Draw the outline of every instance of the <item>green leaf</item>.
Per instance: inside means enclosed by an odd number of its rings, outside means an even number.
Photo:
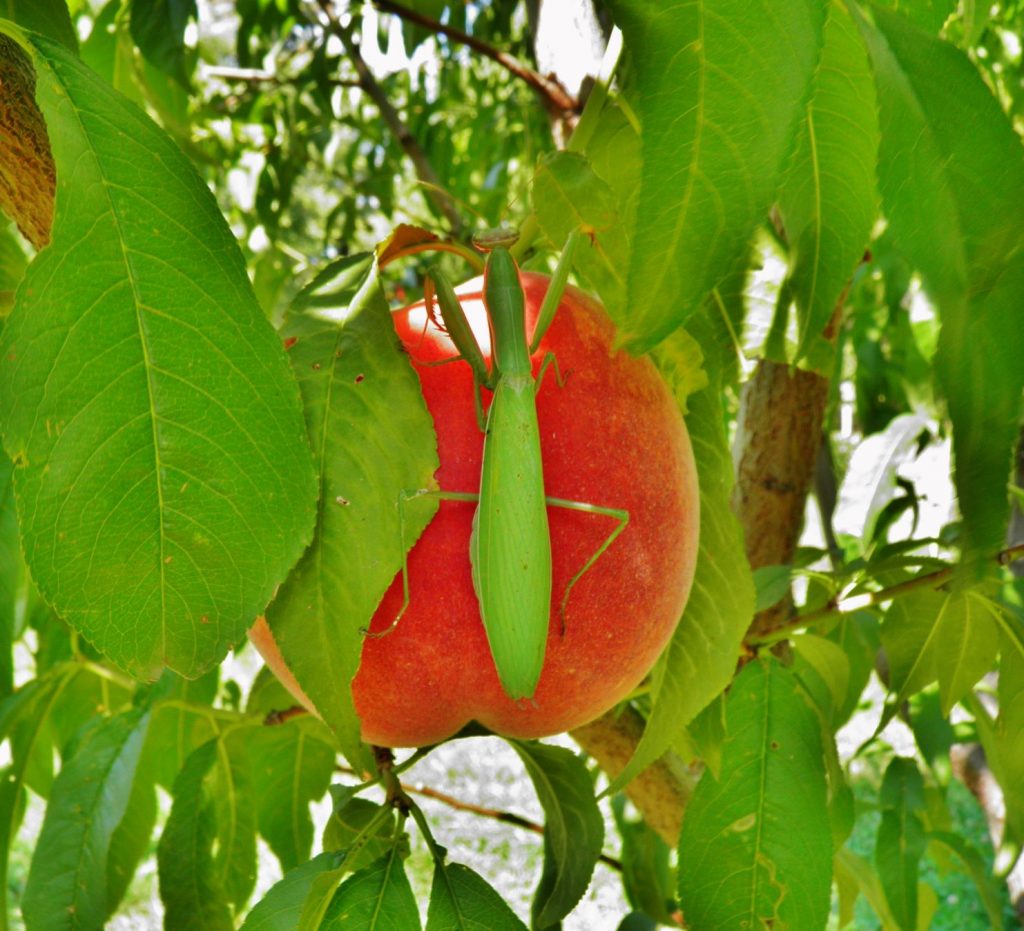
[[[541,880],[532,906],[533,926],[546,928],[559,922],[577,905],[587,888],[602,848],[604,829],[603,821],[594,796],[593,781],[583,760],[568,750],[536,742],[510,741],[523,762],[545,814],[544,865]]]
[[[0,740],[11,736],[15,727],[27,735],[27,746],[11,741],[13,760],[10,766],[3,770],[0,795],[0,915],[7,915],[7,902],[9,855],[20,822],[26,774],[37,743],[41,744],[50,713],[73,675],[73,669],[63,668],[44,675],[27,683],[0,703]]]
[[[783,165],[793,146],[793,134],[819,57],[826,5],[808,0],[784,4],[725,0],[710,10],[699,4],[653,4],[632,0],[617,0],[610,4],[617,24],[622,28],[634,80],[635,108],[641,124],[643,165],[639,188],[638,215],[627,278],[630,315],[622,340],[636,351],[650,348],[693,313],[745,251],[755,227],[766,218]]]
[[[872,79],[863,42],[842,0],[834,0],[829,4],[821,59],[798,133],[797,148],[780,195],[779,205],[791,252],[790,284],[793,288],[799,326],[798,358],[805,357],[814,338],[821,334],[868,243],[878,206],[874,174],[879,143],[878,115]]]
[[[921,28],[932,33],[938,33],[948,18],[955,10],[957,6],[956,0],[876,0],[883,5],[899,13]],[[965,16],[970,16],[970,9],[973,4],[968,2],[965,6]]]
[[[260,728],[245,737],[250,747],[250,776],[259,819],[259,829],[286,872],[308,859],[312,847],[313,825],[309,809],[310,802],[320,798],[326,793],[333,773],[335,754],[333,748],[322,740],[328,733],[315,722],[299,718],[278,726]]]
[[[114,914],[124,897],[139,865],[150,849],[150,844],[157,817],[157,799],[154,784],[150,776],[140,765],[128,800],[124,815],[111,838],[107,860],[107,890],[106,901],[108,918]]]
[[[694,582],[681,620],[652,673],[652,708],[644,733],[631,760],[605,792],[616,792],[666,751],[681,734],[683,728],[728,685],[733,676],[742,638],[752,618],[755,604],[754,586],[744,548],[742,531],[729,504],[734,472],[727,438],[720,390],[714,385],[689,397],[687,424],[696,462],[700,488],[701,529]]]
[[[17,237],[11,224],[4,224],[0,220],[0,319],[8,313],[13,305],[15,290],[24,276],[28,261],[23,248]]]
[[[22,587],[29,583],[21,558],[20,542],[13,490],[13,464],[0,449],[0,568],[0,645],[0,698],[6,698],[13,690],[13,645],[18,624],[19,604],[23,599]]]
[[[115,662],[139,677],[154,676],[164,664],[194,678],[236,645],[308,542],[314,515],[314,477],[295,386],[279,343],[255,301],[237,246],[206,185],[162,132],[57,44],[34,36],[29,43],[38,75],[37,96],[49,128],[59,180],[52,244],[33,260],[3,333],[0,387],[7,451],[16,464],[15,481],[26,559],[41,592],[62,616]]]
[[[361,255],[331,264],[299,297],[283,332],[295,341],[288,352],[302,392],[321,490],[319,519],[313,543],[280,590],[266,617],[290,670],[340,742],[341,749],[357,769],[369,768],[349,685],[359,666],[364,634],[382,596],[403,564],[398,502],[402,490],[437,487],[432,475],[438,466],[433,426],[415,375],[393,329],[372,256]],[[405,541],[410,547],[437,510],[434,498],[418,498],[419,504],[405,508]]]
[[[957,834],[942,832],[931,832],[928,836],[930,841],[937,843],[949,849],[960,859],[966,872],[972,879],[977,889],[993,930],[998,931],[1004,927],[1003,912],[1003,893],[980,852],[971,841]]]
[[[340,886],[324,916],[320,931],[346,931],[352,927],[372,931],[417,931],[422,927],[415,899],[403,868],[397,845],[387,854],[369,866],[355,873]]]
[[[22,904],[27,930],[58,931],[63,928],[101,928],[108,914],[108,858],[114,833],[125,816],[149,719],[148,711],[140,709],[96,722],[57,777],[34,853]]]
[[[890,687],[896,694],[892,704],[898,706],[910,695],[938,679],[943,713],[948,716],[952,708],[993,665],[999,644],[999,630],[989,610],[970,592],[949,593],[922,591],[894,600],[883,621],[881,636],[890,666]]]
[[[197,17],[196,0],[133,0],[130,10],[130,32],[136,44],[146,59],[188,89],[189,79],[186,67],[185,29],[189,20]]]
[[[897,927],[886,902],[877,873],[865,859],[844,847],[837,852],[835,859],[836,878],[840,889],[840,927],[846,928],[848,923],[843,923],[844,915],[852,919],[853,908],[858,892],[864,896],[886,930]],[[844,904],[844,894],[847,898]]]
[[[206,931],[232,931],[234,925],[220,874],[215,865],[213,849],[217,836],[215,801],[210,774],[218,760],[218,740],[211,740],[192,753],[174,783],[174,801],[158,847],[158,862],[160,894],[165,910],[165,928],[202,929]]]
[[[468,867],[457,863],[443,863],[436,861],[427,918],[426,931],[526,931],[526,927],[493,887],[478,874]]]
[[[899,928],[909,931],[916,931],[918,907],[918,875],[919,865],[927,840],[919,812],[924,806],[924,784],[915,764],[911,759],[895,757],[887,768],[880,793],[881,818],[876,839],[874,859],[886,900]]]
[[[845,616],[828,637],[838,644],[846,655],[849,672],[846,696],[834,713],[833,726],[837,728],[847,721],[859,705],[863,691],[873,671],[879,643],[878,623],[874,613],[867,611],[859,611]]]
[[[78,48],[78,41],[65,0],[0,0],[0,17],[10,20],[27,30],[41,34],[61,43],[71,51],[76,52]]]
[[[789,593],[793,571],[790,565],[771,565],[758,568],[752,574],[756,592],[755,611],[760,612],[775,605]]]
[[[335,868],[340,855],[326,851],[288,871],[250,911],[241,927],[241,931],[294,931],[297,926],[313,880],[318,876]]]
[[[821,711],[824,723],[831,728],[835,719],[836,710],[846,699],[850,672],[848,659],[840,646],[825,638],[807,633],[794,637],[792,642],[796,660],[793,669]]]
[[[153,713],[143,757],[143,767],[153,774],[155,781],[169,791],[186,760],[194,750],[216,735],[216,724],[206,709],[211,706],[218,690],[218,669],[214,668],[199,679],[187,680],[170,671],[165,671],[153,688]]]
[[[538,163],[531,192],[532,203],[539,225],[551,242],[561,245],[573,229],[581,226],[590,233],[577,247],[575,262],[582,274],[600,295],[604,305],[615,320],[620,321],[625,299],[625,273],[628,263],[628,242],[617,203],[624,198],[623,186],[634,188],[639,172],[639,158],[635,163],[635,173],[628,170],[634,165],[619,146],[613,166],[604,166],[618,184],[614,190],[595,170],[584,156],[568,152],[557,152],[543,156]],[[615,109],[602,116],[603,126],[595,134],[595,145],[620,136],[632,150],[639,151],[639,138]]]
[[[824,928],[828,916],[832,842],[826,798],[826,783],[819,720],[797,690],[793,674],[774,660],[750,662],[735,681],[726,702],[727,737],[724,745],[720,780],[705,772],[685,812],[679,848],[679,902],[690,926],[695,929],[772,925],[806,929]]]
[[[212,773],[210,789],[214,800],[214,812],[217,829],[214,864],[215,880],[223,889],[228,899],[238,910],[246,903],[254,888],[257,868],[256,835],[257,815],[251,775],[252,764],[249,755],[249,742],[246,727],[225,734],[217,741],[218,765]]]
[[[1003,792],[1006,809],[1006,839],[1018,845],[1024,843],[1024,742],[1020,739],[1024,730],[1024,657],[1015,651],[1004,649],[1000,661],[997,697],[1000,714],[993,724],[980,701],[976,701],[972,707],[977,724],[980,739]]]
[[[612,805],[616,824],[622,840],[621,860],[623,885],[627,900],[632,908],[659,922],[670,925],[676,923],[673,917],[675,878],[670,863],[671,848],[645,821],[626,818],[626,798],[621,793],[613,799]]]
[[[937,359],[937,377],[948,401],[954,429],[955,480],[964,521],[967,557],[988,556],[1002,544],[1008,513],[1006,487],[1017,429],[1024,370],[1018,363],[1024,351],[1024,311],[1018,298],[1024,283],[1024,156],[1017,133],[969,59],[960,50],[913,27],[903,17],[875,8],[875,29],[857,17],[870,53],[878,91],[882,140],[879,156],[879,182],[885,212],[897,244],[921,272],[926,287],[937,304],[942,322]]]
[[[384,855],[389,848],[403,841],[396,833],[396,820],[393,815],[384,811],[381,806],[366,799],[350,797],[346,787],[332,786],[331,791],[335,799],[335,808],[324,830],[323,849],[346,853],[345,861],[337,867],[345,872],[361,869]]]

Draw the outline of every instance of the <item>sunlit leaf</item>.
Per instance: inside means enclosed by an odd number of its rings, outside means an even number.
[[[196,0],[151,0],[142,3],[136,2],[131,4],[129,20],[131,35],[143,55],[155,65],[187,88],[189,81],[186,64],[185,30],[189,20],[197,16]]]
[[[404,508],[405,530],[399,525],[398,500],[404,490],[437,487],[433,475],[438,466],[432,423],[417,380],[392,325],[372,256],[357,256],[331,265],[301,294],[285,328],[292,365],[301,388],[321,491],[315,539],[266,612],[270,628],[291,672],[339,740],[352,764],[366,769],[367,753],[360,743],[360,727],[349,685],[359,666],[364,634],[381,598],[402,566],[401,540],[411,545],[432,517],[438,503],[422,497],[423,506]]]
[[[795,687],[794,676],[775,660],[749,662],[733,685],[726,702],[727,735],[719,780],[705,773],[687,807],[679,847],[679,902],[690,926],[696,929],[782,925],[795,928],[823,928],[828,914],[832,843],[826,799],[826,782],[819,720]]]
[[[642,127],[642,165],[638,209],[627,278],[629,317],[622,340],[634,350],[648,349],[689,317],[745,251],[756,225],[766,218],[784,163],[793,146],[793,135],[820,53],[826,5],[808,0],[780,5],[731,0],[710,6],[681,2],[654,5],[633,0],[618,0],[610,5],[629,51],[636,111]]]
[[[314,477],[295,386],[277,338],[255,301],[237,246],[206,185],[163,133],[60,46],[34,36],[29,43],[37,71],[37,97],[49,128],[58,175],[57,207],[51,246],[33,260],[3,334],[0,394],[5,422],[4,445],[13,460],[24,551],[36,584],[60,614],[114,661],[139,676],[154,677],[164,665],[194,677],[223,657],[265,605],[308,541],[314,516]]]
[[[797,149],[780,196],[780,208],[791,251],[791,279],[799,322],[799,356],[805,356],[813,338],[822,332],[867,245],[877,211],[875,169],[879,140],[877,105],[866,53],[858,32],[841,0],[829,4],[821,59],[798,134]]]
[[[871,56],[878,92],[882,138],[879,156],[879,181],[885,212],[898,246],[920,270],[925,284],[938,306],[942,322],[937,363],[938,379],[948,401],[954,428],[955,477],[969,557],[988,556],[1002,544],[1008,513],[1006,487],[1013,444],[1016,440],[1024,371],[1018,362],[1024,352],[1024,311],[1018,298],[1024,283],[1024,150],[1010,122],[968,58],[958,49],[913,27],[904,17],[875,8],[873,26],[857,18]]]

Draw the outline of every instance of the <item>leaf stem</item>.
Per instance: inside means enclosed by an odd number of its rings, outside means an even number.
[[[762,635],[749,638],[747,644],[753,647],[767,646],[785,639],[796,630],[814,625],[821,621],[869,607],[873,607],[923,588],[938,588],[952,578],[958,567],[950,565],[875,591],[843,597],[837,596],[821,607],[803,614],[798,614],[784,624]],[[1024,542],[1002,549],[993,559],[1004,567],[1024,555]]]
[[[546,106],[560,114],[573,114],[579,112],[580,103],[556,79],[544,76],[523,64],[511,55],[488,44],[477,38],[390,0],[375,0],[375,6],[379,9],[416,24],[431,32],[442,35],[468,47],[497,63],[526,83],[540,95]]]

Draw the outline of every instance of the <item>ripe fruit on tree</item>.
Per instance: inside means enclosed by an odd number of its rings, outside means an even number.
[[[555,353],[564,384],[548,372],[536,397],[547,495],[628,510],[629,526],[573,588],[563,623],[559,608],[567,584],[613,529],[613,518],[549,507],[553,563],[552,613],[544,668],[533,701],[516,703],[507,697],[497,679],[472,584],[469,543],[475,503],[446,501],[408,556],[411,602],[396,628],[385,637],[365,639],[360,668],[351,686],[365,741],[382,746],[418,746],[445,740],[474,719],[496,733],[521,738],[547,736],[584,724],[620,701],[643,679],[672,634],[689,594],[697,552],[698,516],[697,478],[691,448],[678,406],[650,360],[612,352],[613,326],[596,302],[570,286],[534,358],[535,372],[547,352]],[[483,438],[474,412],[472,375],[467,365],[455,362],[443,365],[415,365],[438,436],[440,489],[476,492],[479,484]],[[455,354],[448,338],[428,321],[421,303],[393,315],[398,334],[415,363],[433,362]],[[262,617],[249,634],[273,671],[305,703],[300,687],[284,664]],[[485,355],[489,338],[478,278],[457,290]],[[401,580],[398,576],[378,606],[370,630],[387,628],[402,606]],[[547,287],[546,276],[522,273],[529,333]]]

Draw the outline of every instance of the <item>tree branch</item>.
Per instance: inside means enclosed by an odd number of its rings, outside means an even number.
[[[700,771],[686,766],[673,753],[667,753],[627,784],[624,791],[648,824],[671,847],[675,847],[679,836],[684,811],[700,776]],[[641,715],[630,707],[618,712],[612,711],[584,726],[571,731],[570,735],[586,753],[593,757],[604,772],[612,779],[621,772],[632,757],[643,733],[645,724]]]
[[[457,236],[462,230],[462,220],[451,197],[447,193],[421,145],[405,124],[366,64],[350,30],[343,27],[334,13],[329,0],[318,0],[319,7],[327,19],[329,31],[341,41],[355,68],[359,86],[373,100],[386,124],[413,165],[417,176],[423,184],[427,196],[447,220],[452,233]]]
[[[545,832],[543,825],[515,813],[480,805],[463,800],[428,786],[415,785],[402,781],[399,785],[404,792],[435,800],[455,810],[462,811],[505,823],[542,836]],[[611,868],[621,872],[623,867],[621,861],[609,855],[602,853],[598,859]],[[348,775],[356,775],[351,768],[338,765],[337,770]]]
[[[374,5],[379,9],[416,24],[436,34],[440,34],[468,47],[501,65],[514,75],[529,84],[541,97],[546,107],[563,120],[568,114],[579,115],[581,102],[570,94],[555,78],[544,76],[520,62],[512,56],[484,42],[479,39],[390,0],[374,0]]]

